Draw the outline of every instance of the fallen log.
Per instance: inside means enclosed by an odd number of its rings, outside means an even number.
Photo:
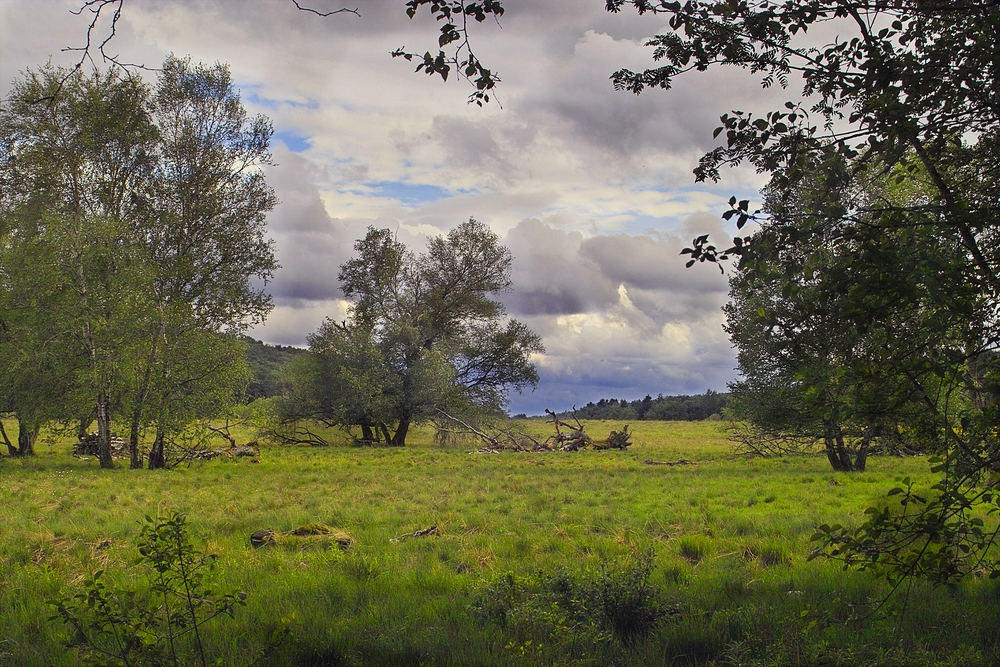
[[[397,543],[409,538],[418,537],[424,537],[434,535],[440,535],[440,532],[436,524],[427,528],[414,531],[395,538],[390,538],[390,542]]]
[[[251,458],[251,462],[259,462],[259,446],[256,442],[252,442],[245,445],[240,445],[222,448],[208,449],[192,449],[187,452],[187,458],[194,460],[211,460],[217,458]]]
[[[292,543],[294,538],[305,540],[312,538],[317,538],[335,543],[340,549],[347,549],[353,542],[352,538],[345,532],[336,530],[321,524],[307,524],[287,531],[279,532],[268,529],[255,530],[250,536],[250,543],[255,549],[280,543]]]
[[[694,465],[696,462],[684,459],[680,459],[676,461],[663,461],[647,460],[643,462],[647,465],[662,465],[669,466],[690,465]]]
[[[626,450],[632,444],[629,426],[625,425],[620,431],[613,431],[604,440],[594,440],[586,432],[580,420],[574,417],[575,424],[563,420],[551,410],[545,409],[555,430],[555,434],[541,441],[524,432],[509,426],[495,426],[491,429],[473,425],[440,409],[436,410],[448,423],[458,425],[452,432],[472,436],[483,442],[484,446],[471,452],[481,454],[493,454],[505,451],[522,452],[545,452],[554,451],[573,452],[588,448],[599,450],[614,449]],[[439,425],[438,430],[445,430],[445,426]]]
[[[612,430],[608,437],[602,441],[598,441],[594,443],[594,448],[599,450],[608,449],[617,449],[624,450],[632,445],[631,438],[629,431],[629,425],[626,424],[621,431],[616,431]]]
[[[96,433],[90,433],[82,438],[73,445],[73,456],[99,456],[99,435]],[[112,433],[109,440],[111,454],[112,458],[119,459],[130,458],[128,442],[116,434]]]

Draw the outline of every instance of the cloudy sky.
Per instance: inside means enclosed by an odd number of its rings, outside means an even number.
[[[368,225],[390,228],[415,249],[471,216],[490,225],[514,253],[514,290],[503,297],[511,315],[526,322],[543,337],[547,352],[535,359],[542,379],[535,393],[512,396],[511,411],[533,413],[599,399],[721,390],[734,375],[735,356],[721,327],[727,282],[714,266],[685,267],[679,252],[697,234],[731,235],[719,217],[730,195],[755,198],[761,177],[745,170],[728,171],[719,185],[695,183],[691,171],[699,156],[714,145],[711,136],[719,115],[731,109],[773,108],[758,84],[741,71],[713,71],[678,81],[672,90],[633,95],[614,91],[607,77],[619,67],[641,68],[651,62],[643,39],[665,29],[658,17],[604,13],[604,0],[506,0],[503,21],[474,26],[473,45],[480,58],[501,75],[500,103],[481,108],[466,104],[467,84],[429,78],[388,53],[401,45],[419,52],[436,47],[437,28],[429,15],[407,20],[403,0],[358,1],[361,17],[345,14],[324,18],[296,10],[291,0],[161,2],[126,0],[111,51],[127,61],[156,66],[170,52],[204,62],[228,62],[248,110],[269,115],[275,126],[274,164],[267,173],[281,201],[268,220],[282,266],[270,287],[276,305],[266,324],[251,333],[270,343],[301,345],[325,316],[343,317],[346,308],[335,275]],[[72,64],[77,56],[60,49],[83,44],[90,17],[70,14],[82,0],[0,0],[0,98],[21,69],[43,63]],[[324,11],[342,6],[330,0],[299,2]]]

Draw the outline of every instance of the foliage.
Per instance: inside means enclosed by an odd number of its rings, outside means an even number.
[[[738,257],[746,301],[735,305],[740,324],[758,318],[796,359],[816,358],[811,365],[780,364],[771,378],[748,378],[758,396],[781,387],[800,407],[812,403],[809,420],[825,420],[835,433],[846,424],[860,441],[893,433],[941,456],[939,489],[913,512],[877,512],[862,527],[824,532],[828,553],[851,564],[886,563],[891,576],[922,574],[949,581],[978,567],[995,570],[992,532],[979,533],[973,520],[980,510],[996,509],[997,401],[990,389],[998,372],[1000,269],[996,192],[999,137],[996,120],[994,37],[1000,18],[996,3],[852,2],[653,2],[614,0],[607,5],[614,12],[631,3],[640,13],[666,14],[671,31],[650,40],[657,66],[640,72],[622,69],[612,77],[616,87],[639,94],[650,87],[668,89],[676,76],[724,64],[759,74],[765,87],[801,80],[803,96],[761,117],[739,110],[722,116],[717,133],[725,142],[704,156],[694,173],[699,180],[719,178],[721,167],[745,163],[770,176],[768,207],[758,213],[734,197],[725,216],[741,227],[754,220],[760,229],[722,251],[702,235],[686,251],[692,263]],[[896,545],[937,544],[947,534],[956,540],[952,548],[971,553],[957,569],[934,548],[896,551]]]
[[[171,57],[166,60],[153,90],[134,77],[63,70],[50,66],[27,71],[13,84],[10,103],[0,109],[0,330],[0,356],[7,381],[4,399],[30,430],[50,419],[79,419],[96,407],[102,467],[112,467],[109,445],[111,419],[122,418],[130,424],[131,466],[142,465],[138,444],[144,427],[156,427],[157,443],[192,419],[216,413],[234,402],[248,379],[238,334],[265,316],[272,304],[262,285],[277,266],[264,230],[264,216],[276,202],[258,167],[267,162],[271,126],[264,117],[248,119],[225,65],[206,66]],[[150,467],[163,465],[162,451],[152,448]]]
[[[422,7],[426,7],[440,25],[439,30],[438,46],[442,49],[450,45],[456,45],[450,56],[440,49],[436,55],[427,50],[423,55],[406,51],[406,47],[399,47],[392,52],[392,57],[401,57],[410,62],[417,60],[416,72],[424,72],[429,76],[438,75],[446,82],[453,68],[458,76],[473,84],[476,90],[469,95],[469,102],[481,107],[490,101],[490,94],[500,80],[499,76],[483,65],[476,56],[469,42],[468,23],[470,18],[480,23],[491,17],[498,21],[505,11],[500,0],[488,0],[468,2],[461,0],[407,0],[405,5],[408,18],[413,19]]]
[[[212,569],[216,557],[199,553],[190,542],[185,514],[173,512],[153,518],[148,516],[139,536],[137,564],[149,568],[149,592],[113,589],[105,583],[102,570],[85,580],[83,591],[51,602],[57,612],[53,619],[60,619],[73,629],[73,644],[78,644],[99,663],[112,657],[124,664],[178,664],[179,659],[190,660],[178,639],[193,645],[193,653],[202,665],[208,664],[201,636],[201,627],[220,615],[234,616],[236,607],[245,604],[245,593],[216,594],[209,588],[206,576]]]
[[[476,593],[471,606],[474,615],[482,622],[489,622],[506,629],[514,639],[508,646],[533,646],[551,659],[560,649],[569,653],[569,657],[584,657],[614,640],[626,644],[646,639],[664,614],[660,589],[649,581],[652,565],[650,553],[613,565],[605,564],[597,571],[576,575],[565,569],[521,578],[512,573],[507,573],[487,582]]]
[[[912,381],[926,373],[925,354],[938,354],[974,335],[958,314],[961,294],[954,290],[950,313],[940,311],[927,296],[941,287],[941,276],[960,261],[952,243],[922,226],[899,229],[872,211],[889,204],[917,206],[926,199],[926,187],[905,193],[874,168],[846,165],[852,175],[836,174],[802,183],[792,192],[768,189],[764,209],[770,218],[768,224],[751,237],[753,250],[744,254],[730,278],[730,303],[726,305],[727,330],[738,353],[739,368],[744,379],[733,384],[733,416],[748,425],[738,433],[743,444],[753,450],[806,448],[820,442],[834,470],[863,470],[868,452],[873,446],[886,451],[916,451],[927,444],[914,433],[903,433],[901,426],[918,419],[926,408],[919,400]]]
[[[267,344],[246,336],[247,356],[247,362],[253,375],[247,387],[246,396],[248,401],[279,396],[285,388],[282,381],[283,368],[295,358],[305,353],[301,348],[289,346]]]
[[[329,319],[309,338],[310,354],[297,360],[289,369],[290,392],[283,404],[287,420],[320,419],[331,425],[360,426],[364,442],[382,441],[402,447],[411,423],[434,419],[439,408],[458,413],[468,409],[499,412],[506,402],[506,391],[536,385],[538,377],[529,356],[542,350],[540,339],[520,322],[506,318],[504,308],[495,295],[510,288],[511,254],[485,226],[471,219],[444,236],[429,240],[427,252],[415,257],[387,230],[370,228],[366,237],[355,244],[356,257],[343,264],[339,275],[345,296],[353,301],[350,319],[341,323]]]
[[[0,217],[4,218],[3,280],[0,318],[7,324],[1,352],[12,381],[16,411],[27,422],[53,418],[55,411],[67,408],[66,417],[82,413],[81,402],[98,402],[99,430],[108,438],[107,414],[111,404],[122,394],[116,371],[119,361],[128,356],[135,328],[144,326],[148,316],[146,280],[150,273],[129,222],[141,215],[137,197],[152,172],[149,154],[156,132],[140,105],[147,91],[141,83],[98,74],[69,76],[51,66],[24,74],[12,87],[11,102],[0,110]],[[34,103],[61,85],[63,93],[49,104]],[[110,465],[110,453],[102,452],[102,465]],[[131,295],[124,298],[108,298],[111,294]]]

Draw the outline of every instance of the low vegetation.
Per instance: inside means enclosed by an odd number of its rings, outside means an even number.
[[[872,457],[865,473],[834,473],[823,456],[756,459],[733,458],[723,423],[641,422],[633,425],[633,445],[627,450],[474,454],[475,442],[435,445],[430,428],[418,427],[406,448],[261,446],[259,464],[237,459],[192,463],[156,474],[138,470],[106,471],[70,455],[71,438],[42,431],[34,457],[0,459],[0,496],[7,528],[0,536],[0,628],[0,664],[77,664],[89,647],[63,623],[48,620],[99,571],[106,592],[152,593],[135,561],[150,516],[182,511],[193,551],[215,555],[212,591],[246,594],[239,608],[199,625],[201,650],[188,635],[177,643],[180,654],[233,664],[493,663],[668,664],[745,663],[988,664],[1000,660],[1000,623],[995,612],[1000,584],[985,577],[937,588],[915,579],[886,600],[891,588],[876,572],[844,572],[837,562],[809,558],[817,525],[861,523],[865,506],[890,502],[884,492],[907,477],[917,487],[934,482],[924,457]],[[621,428],[622,423],[589,421],[585,428],[597,436]],[[249,537],[262,529],[281,537],[255,549]],[[530,420],[520,426],[542,437],[550,425]],[[232,432],[240,443],[254,434]]]

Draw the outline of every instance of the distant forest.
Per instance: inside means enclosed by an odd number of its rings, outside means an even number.
[[[709,390],[700,395],[687,395],[665,396],[661,394],[654,398],[650,395],[631,401],[624,399],[602,399],[596,402],[590,402],[574,411],[561,412],[560,416],[575,416],[581,419],[648,420],[694,421],[707,419],[720,414],[729,401],[729,394]]]
[[[293,358],[306,352],[303,348],[267,344],[246,336],[247,354],[247,360],[252,373],[252,378],[247,388],[246,397],[248,401],[280,395],[282,390],[281,381],[281,368]]]

